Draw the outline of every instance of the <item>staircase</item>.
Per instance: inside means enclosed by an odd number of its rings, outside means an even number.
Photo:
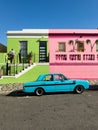
[[[34,63],[26,68],[23,69],[25,70],[23,70],[17,74],[16,74],[12,76],[1,76],[0,80],[1,79],[6,78],[17,78],[21,76],[36,66],[41,65],[39,66],[43,65],[41,66],[45,65],[49,65],[49,63]]]
[[[18,78],[19,77],[30,70],[36,66],[36,63],[35,63],[31,65],[27,68],[26,68],[21,72],[17,74],[15,74],[15,78]]]
[[[16,74],[13,76],[1,76],[0,80],[1,79],[6,78],[17,78],[24,74],[36,66],[36,63],[35,63],[31,65],[26,68],[17,74]]]

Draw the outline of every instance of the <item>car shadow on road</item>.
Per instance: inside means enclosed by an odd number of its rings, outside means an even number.
[[[97,91],[98,91],[98,85],[90,85],[88,90]]]
[[[37,96],[33,93],[25,93],[21,90],[15,90],[17,91],[12,91],[12,92],[6,95],[6,96],[17,97],[31,96]],[[76,94],[72,92],[54,92],[52,93],[46,93],[43,95],[54,95],[67,94],[73,94],[71,93]]]
[[[8,96],[17,97],[30,96],[37,96],[33,93],[25,93],[21,90],[16,90],[14,91],[13,91],[5,96]],[[53,95],[66,94],[77,94],[73,92],[62,92],[64,93],[58,92],[60,93],[47,93],[43,95]],[[89,89],[86,91],[98,91],[98,85],[90,85]]]
[[[7,96],[17,97],[30,96],[34,96],[34,94],[32,93],[27,94],[29,93],[25,93],[21,90],[16,90],[14,91],[13,91],[6,95]]]

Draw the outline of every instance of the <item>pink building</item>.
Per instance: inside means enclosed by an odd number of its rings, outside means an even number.
[[[49,38],[50,64],[50,72],[60,72],[64,74],[68,77],[74,79],[90,79],[88,80],[98,79],[98,32],[97,28],[96,30],[64,30],[66,29],[59,30],[55,29],[53,30],[49,30]]]

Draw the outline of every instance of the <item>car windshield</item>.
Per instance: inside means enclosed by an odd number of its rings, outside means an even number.
[[[42,76],[40,74],[36,81],[41,81],[42,80]]]
[[[64,80],[68,80],[70,78],[68,78],[62,74],[60,74],[63,78]]]
[[[44,81],[46,76],[49,74],[42,74],[38,76],[40,77],[37,78],[37,81]]]

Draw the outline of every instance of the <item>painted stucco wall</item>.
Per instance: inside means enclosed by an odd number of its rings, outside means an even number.
[[[49,52],[48,49],[48,29],[22,29],[24,30],[16,31],[7,31],[6,36],[7,34],[7,48],[8,46],[7,50],[8,48],[7,52],[8,52],[12,49],[14,49],[16,54],[17,55],[18,55],[20,48],[20,41],[27,41],[27,53],[33,52],[31,53],[33,53],[33,57],[32,58],[33,62],[39,62],[39,41],[47,41],[47,57]]]
[[[49,43],[50,53],[51,51],[50,55],[51,59],[50,57],[50,62],[56,62],[57,61],[55,55],[58,54],[68,54],[66,55],[73,54],[82,54],[80,55],[85,54],[92,54],[90,53],[95,54],[97,54],[98,52],[96,52],[96,43],[93,48],[93,52],[91,52],[91,48],[89,43],[88,45],[86,42],[87,39],[85,38],[79,39],[77,40],[81,40],[84,41],[85,51],[83,52],[77,52],[76,49],[77,51],[77,45],[75,45],[75,51],[74,52],[72,52],[70,51],[74,48],[73,47],[71,44],[70,46],[68,42],[71,40],[76,41],[74,40],[78,38],[51,38],[49,39]],[[58,43],[60,42],[65,42],[66,46],[66,52],[58,52]],[[97,38],[97,37],[92,39],[90,38],[92,43],[94,43]],[[69,58],[66,60],[70,62],[69,59]],[[61,62],[63,61],[58,61]]]
[[[59,72],[64,73],[67,77],[75,79],[98,79],[98,52],[96,52],[96,46],[95,41],[98,40],[98,30],[75,30],[55,29],[53,29],[47,30],[27,30],[11,32],[8,32],[8,39],[7,37],[8,43],[8,52],[13,48],[15,51],[17,56],[20,48],[18,47],[20,46],[19,41],[28,41],[28,54],[31,50],[36,56],[39,55],[39,43],[38,41],[39,39],[43,41],[48,41],[47,43],[47,47],[49,46],[49,48],[47,48],[47,55],[48,57],[48,51],[50,55],[50,60],[49,58],[50,64],[50,72]],[[76,40],[81,41],[84,43],[84,52],[77,52],[77,44],[75,44],[75,42]],[[59,52],[58,49],[58,43],[60,42],[64,42],[66,45],[66,52]],[[69,45],[69,43],[70,40],[74,41],[74,53],[73,51],[72,53],[73,47],[70,43]],[[89,44],[85,43],[87,42],[85,41],[89,39],[91,42],[91,44]],[[35,62],[39,62],[39,58],[35,58]],[[93,46],[92,53],[91,50],[91,45]],[[40,34],[40,38],[36,38],[34,37],[39,37],[39,33]],[[46,37],[48,38],[43,38]],[[31,37],[33,38],[30,38]]]
[[[28,53],[32,51],[32,52],[35,57],[35,59],[34,58],[34,56],[32,58],[33,62],[35,60],[36,61],[34,62],[39,62],[39,41],[38,43],[39,38],[8,38],[7,41],[8,39],[7,44],[8,42],[7,47],[7,52],[8,52],[12,49],[16,50],[15,51],[15,54],[18,55],[20,48],[20,41],[27,41],[28,42],[28,46],[27,49]],[[48,39],[47,38],[43,38],[39,40],[42,41],[47,41],[47,45],[48,43]],[[47,57],[48,55],[48,45],[47,47]]]
[[[75,79],[98,79],[98,52],[96,52],[96,46],[95,41],[98,40],[98,30],[50,30],[49,33],[49,41],[50,59],[50,72],[60,72],[66,75],[67,77]],[[77,44],[75,44],[75,42],[76,40],[85,42],[84,43],[84,52],[77,52]],[[64,42],[66,45],[66,52],[59,52],[58,49],[58,43],[60,42]],[[69,44],[69,41],[72,40],[74,41],[75,51],[73,52],[70,51],[73,49],[73,46]],[[91,48],[90,44],[87,44],[86,41],[88,39],[90,40],[93,47],[93,49],[91,53]]]

